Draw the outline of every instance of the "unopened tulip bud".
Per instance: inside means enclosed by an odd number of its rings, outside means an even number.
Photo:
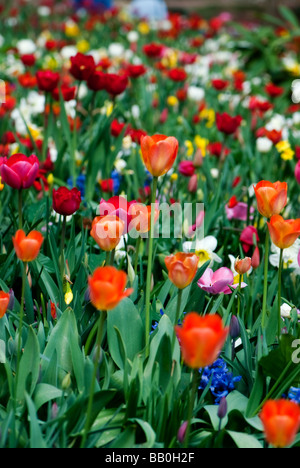
[[[230,335],[232,339],[235,339],[240,336],[240,327],[238,319],[235,315],[232,315],[230,323]]]
[[[245,257],[247,258],[241,259],[237,258],[234,266],[236,272],[240,275],[242,275],[246,273],[250,270],[251,266],[251,258],[249,257]]]
[[[226,397],[222,397],[220,401],[220,402],[217,414],[220,420],[221,420],[226,416],[227,412],[227,402]]]
[[[255,269],[259,267],[260,263],[260,254],[257,245],[252,256],[251,263],[253,269]]]
[[[70,373],[67,373],[62,382],[62,388],[63,390],[67,390],[70,387],[71,383],[71,378]]]
[[[184,421],[180,427],[177,434],[177,438],[180,443],[183,443],[185,438],[186,431],[188,423],[188,421]]]
[[[195,155],[193,161],[194,167],[201,167],[203,163],[203,154],[201,149],[198,149],[195,153]]]
[[[188,185],[188,188],[189,192],[194,193],[197,191],[198,182],[197,175],[195,174],[193,174],[190,178]]]

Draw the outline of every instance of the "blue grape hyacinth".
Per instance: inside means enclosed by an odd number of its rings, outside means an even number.
[[[210,390],[215,400],[215,404],[219,404],[222,398],[222,397],[226,397],[229,393],[235,389],[235,384],[241,380],[241,376],[234,377],[232,373],[229,370],[224,360],[219,358],[210,366],[204,368],[201,377],[200,385],[198,388],[203,391],[207,386],[211,378]]]

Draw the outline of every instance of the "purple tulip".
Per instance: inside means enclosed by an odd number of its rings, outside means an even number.
[[[1,172],[2,182],[17,190],[26,189],[32,186],[36,178],[39,168],[39,161],[36,155],[32,155],[29,157],[27,157],[23,154],[15,154],[1,164]]]
[[[211,268],[207,268],[205,272],[198,282],[198,286],[205,291],[209,293],[214,295],[222,293],[227,294],[231,294],[231,290],[230,287],[234,289],[240,285],[236,284],[233,284],[234,278],[233,272],[229,268],[225,267],[222,267],[214,272]],[[248,285],[242,281],[241,286],[242,288]]]

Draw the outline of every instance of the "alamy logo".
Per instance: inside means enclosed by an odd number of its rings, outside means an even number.
[[[296,348],[292,355],[292,360],[294,364],[299,364],[300,362],[300,339],[295,339],[292,344],[292,348]]]
[[[1,80],[0,81],[0,105],[6,102],[6,88],[5,81]]]

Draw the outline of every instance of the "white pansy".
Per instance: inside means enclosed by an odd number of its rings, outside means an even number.
[[[139,35],[137,31],[131,31],[127,34],[127,38],[130,43],[136,43],[138,41],[139,37]]]
[[[20,55],[33,54],[35,53],[37,47],[36,46],[35,42],[30,39],[22,39],[17,42],[16,47]]]
[[[194,252],[199,258],[199,267],[208,261],[210,261],[209,266],[213,266],[214,262],[221,263],[222,259],[215,253],[217,246],[217,239],[213,236],[207,236],[200,240],[191,241],[187,241],[183,243],[183,252]]]
[[[272,148],[273,144],[271,140],[265,137],[261,137],[257,139],[256,143],[256,147],[259,152],[264,153],[268,153]]]
[[[200,102],[204,99],[205,95],[205,93],[204,89],[196,86],[189,86],[187,93],[188,99],[195,102]]]
[[[111,43],[108,48],[108,51],[109,55],[113,58],[121,58],[124,54],[124,46],[120,43]]]
[[[300,249],[300,239],[298,238],[292,246],[288,248],[283,250],[283,268],[290,268],[294,270],[294,274],[300,275],[300,270],[298,262],[298,257]],[[270,264],[278,268],[279,264],[280,254],[280,249],[272,243],[271,248],[271,253],[269,257]]]

